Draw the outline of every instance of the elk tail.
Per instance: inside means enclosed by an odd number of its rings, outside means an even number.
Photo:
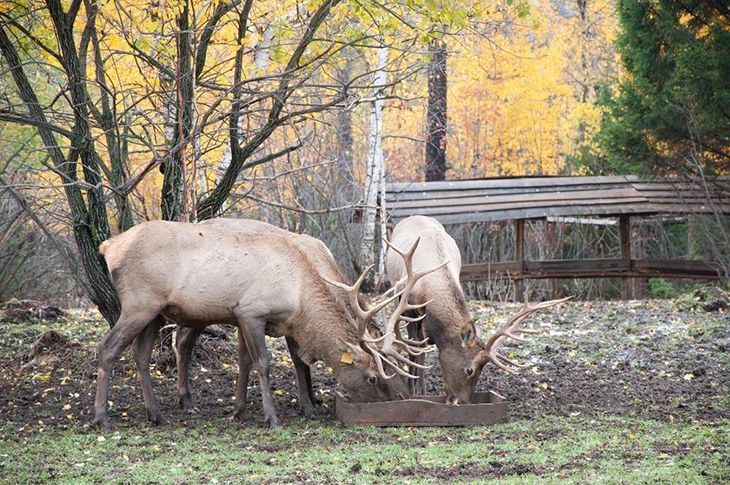
[[[99,247],[99,252],[101,255],[105,255],[107,250],[109,249],[112,243],[112,238],[111,238],[102,242],[100,246]]]

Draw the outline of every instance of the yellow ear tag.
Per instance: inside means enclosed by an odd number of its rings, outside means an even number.
[[[348,352],[344,352],[341,357],[341,362],[344,363],[349,364],[353,364],[354,360],[352,354]]]

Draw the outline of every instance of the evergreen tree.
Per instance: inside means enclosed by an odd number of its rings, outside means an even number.
[[[594,167],[594,171],[654,174],[681,173],[697,173],[700,168],[708,174],[726,173],[730,164],[730,10],[724,1],[700,0],[619,0],[618,7],[621,29],[616,45],[625,71],[623,78],[613,90],[604,90],[600,101],[606,109],[597,137],[605,156],[602,164]]]

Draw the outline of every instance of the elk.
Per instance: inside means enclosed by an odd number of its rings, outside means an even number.
[[[201,222],[200,225],[250,234],[258,234],[273,233],[288,237],[302,249],[311,259],[321,276],[336,281],[344,281],[345,277],[340,270],[329,248],[320,240],[304,234],[297,234],[258,220],[247,219],[217,218]],[[195,407],[191,396],[189,380],[189,367],[193,346],[204,327],[177,327],[176,350],[178,377],[178,393],[180,406],[189,413],[195,412]],[[298,402],[301,413],[308,418],[316,415],[313,403],[314,399],[312,389],[310,367],[299,358],[296,341],[288,335],[286,340],[294,366],[298,390]],[[242,334],[238,332],[238,343],[239,375],[236,387],[235,416],[240,419],[244,417],[248,379],[251,363]],[[354,319],[351,324],[355,325]]]
[[[409,317],[417,322],[407,327],[410,339],[425,339],[435,344],[439,351],[438,357],[447,393],[447,401],[454,404],[471,403],[479,377],[486,363],[490,362],[509,373],[522,366],[497,351],[506,339],[525,340],[521,335],[535,332],[520,326],[528,316],[538,310],[554,306],[570,298],[529,305],[526,301],[523,309],[511,317],[484,343],[477,336],[475,324],[470,317],[459,281],[461,266],[461,256],[455,241],[446,232],[442,225],[433,218],[422,216],[411,216],[396,224],[391,237],[391,244],[405,247],[420,239],[418,249],[412,257],[412,266],[416,269],[427,267],[441,261],[449,261],[444,267],[429,274],[414,284],[408,294],[414,305],[422,305],[422,309]],[[403,258],[391,247],[386,256],[386,268],[389,279],[395,290],[402,285],[401,280],[407,276],[408,270]],[[425,382],[422,365],[416,365],[412,372],[419,376],[420,393],[425,394]],[[423,355],[412,358],[417,363],[422,363]],[[411,390],[415,392],[417,385],[413,379]]]
[[[149,369],[151,349],[163,318],[184,327],[203,327],[215,322],[237,325],[245,343],[252,366],[257,372],[262,395],[264,417],[271,427],[278,425],[269,378],[270,357],[265,344],[265,335],[291,337],[297,344],[299,357],[308,364],[320,359],[333,369],[336,379],[353,400],[368,402],[402,398],[408,394],[407,385],[383,371],[383,361],[389,360],[377,346],[368,341],[367,324],[374,315],[397,298],[408,300],[404,290],[392,292],[363,314],[357,326],[349,323],[343,307],[338,304],[331,285],[322,278],[309,256],[287,237],[277,234],[244,234],[202,225],[176,222],[150,221],[136,226],[102,244],[100,250],[105,258],[122,306],[119,320],[97,347],[98,368],[94,423],[105,428],[109,426],[107,403],[111,367],[121,352],[134,341],[133,351],[148,416],[153,423],[161,422],[160,410],[153,393]],[[352,288],[357,289],[364,278],[365,273]],[[403,288],[413,285],[407,280]],[[394,314],[390,320],[401,318]]]

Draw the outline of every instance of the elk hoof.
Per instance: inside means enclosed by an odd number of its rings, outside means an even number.
[[[267,418],[268,426],[271,429],[280,428],[281,426],[278,421],[278,419],[275,416]]]
[[[239,408],[235,410],[233,417],[233,419],[242,422],[246,421],[245,420],[245,408]]]
[[[92,425],[98,427],[100,430],[105,431],[110,431],[111,428],[110,423],[108,416],[104,415],[102,416],[96,416],[92,423]]]
[[[313,406],[302,406],[300,409],[300,414],[305,417],[309,419],[313,419],[317,417],[317,414]]]
[[[147,411],[148,419],[152,424],[156,425],[160,425],[164,422],[162,417],[159,411]]]
[[[183,396],[179,398],[178,403],[181,408],[186,412],[191,413],[195,412],[196,409],[194,404],[192,400],[189,396]]]

